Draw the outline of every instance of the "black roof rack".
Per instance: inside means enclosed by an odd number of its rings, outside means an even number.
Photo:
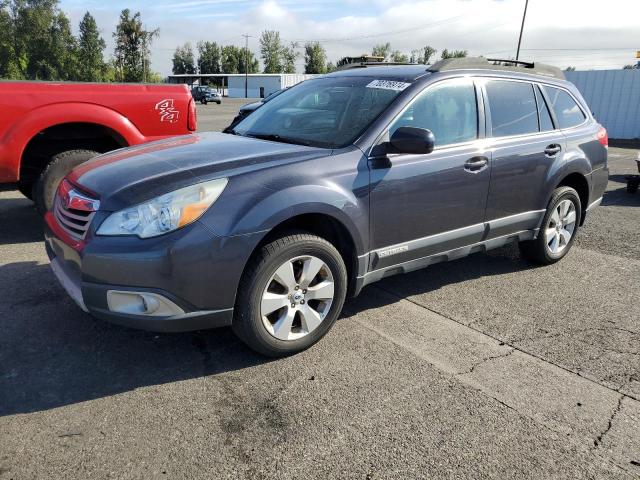
[[[558,68],[550,65],[533,62],[528,62],[503,59],[492,59],[481,57],[465,57],[461,58],[452,58],[439,61],[428,67],[427,71],[436,72],[440,72],[464,69],[485,69],[507,71],[512,71],[542,75],[561,79],[565,79],[564,73]]]
[[[336,71],[358,68],[376,67],[380,66],[384,67],[385,66],[415,66],[419,64],[414,63],[392,62],[355,62],[353,63],[348,63],[343,65],[336,68]]]

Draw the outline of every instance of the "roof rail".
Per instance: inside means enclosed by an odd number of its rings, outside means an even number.
[[[337,71],[358,68],[362,68],[382,66],[414,66],[419,64],[414,63],[394,62],[355,62],[353,63],[348,63],[344,65],[337,67],[336,70]]]
[[[558,68],[550,65],[534,62],[528,62],[504,59],[492,59],[481,57],[464,57],[462,58],[452,58],[439,61],[428,67],[428,71],[435,72],[440,72],[465,69],[485,69],[529,73],[547,76],[561,79],[565,79],[564,73]]]

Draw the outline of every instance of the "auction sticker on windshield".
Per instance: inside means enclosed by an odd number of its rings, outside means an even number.
[[[365,86],[368,88],[373,88],[391,90],[398,91],[402,91],[412,84],[408,83],[402,82],[397,81],[383,80],[374,80]]]

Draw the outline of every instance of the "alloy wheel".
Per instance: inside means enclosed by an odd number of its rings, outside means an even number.
[[[545,238],[547,247],[552,254],[556,255],[561,253],[568,245],[575,231],[577,218],[575,205],[571,200],[565,199],[558,203],[554,209],[545,231]]]
[[[263,293],[261,301],[261,316],[263,324],[267,331],[277,339],[287,341],[299,339],[309,334],[318,328],[329,312],[334,298],[334,281],[332,272],[324,261],[314,256],[306,255],[296,257],[283,263],[270,278]]]

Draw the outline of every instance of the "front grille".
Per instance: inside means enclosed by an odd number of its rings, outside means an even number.
[[[55,198],[53,212],[56,220],[62,229],[72,237],[79,240],[84,239],[94,216],[99,207],[99,201],[93,199],[82,194],[73,188],[70,183],[65,180],[61,184]]]

